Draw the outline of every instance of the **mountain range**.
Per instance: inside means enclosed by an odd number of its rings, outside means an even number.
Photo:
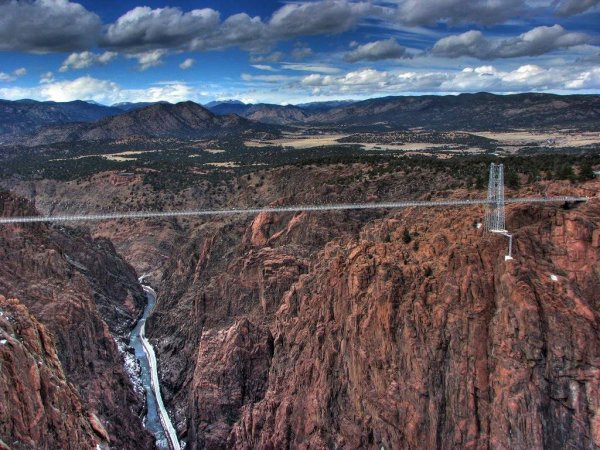
[[[247,104],[237,101],[211,102],[204,107],[191,101],[172,104],[164,102],[150,103],[123,103],[107,106],[82,101],[64,102],[39,102],[31,100],[8,101],[0,99],[0,143],[24,142],[34,144],[81,140],[118,139],[129,136],[193,138],[219,136],[250,131],[278,133],[280,126],[322,126],[347,131],[361,129],[400,130],[414,128],[437,130],[504,130],[528,128],[566,128],[596,130],[600,128],[600,97],[596,95],[574,95],[566,96],[534,93],[503,95],[477,93],[445,96],[393,96],[360,101],[320,102],[297,105]]]
[[[16,101],[0,100],[0,142],[8,137],[36,130],[43,126],[75,122],[91,122],[122,113],[121,109],[91,103],[83,101],[62,102],[41,102],[26,99]]]
[[[273,132],[273,127],[246,119],[234,114],[218,116],[198,104],[189,101],[175,104],[163,103],[156,103],[117,115],[107,117],[98,121],[89,123],[75,123],[50,126],[42,128],[26,138],[25,142],[30,145],[39,145],[60,142],[109,140],[116,140],[134,136],[148,138],[170,138],[191,139],[205,137],[219,137],[232,134],[241,134],[249,132]]]
[[[442,96],[393,96],[353,102],[331,102],[284,106],[267,104],[246,105],[248,104],[226,102],[210,105],[209,109],[217,114],[234,113],[253,120],[274,124],[333,125],[341,127],[378,127],[400,129],[418,127],[440,130],[465,129],[470,130],[491,130],[539,127],[569,127],[598,128],[600,123],[600,97],[595,95],[576,95],[566,96],[532,93],[508,95],[496,95],[488,93],[477,93]]]

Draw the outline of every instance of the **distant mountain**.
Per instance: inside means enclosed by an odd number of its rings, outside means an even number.
[[[423,128],[434,130],[501,130],[535,128],[564,128],[600,130],[600,95],[573,95],[567,96],[531,93],[508,95],[478,93],[443,96],[394,96],[354,102],[320,102],[297,105],[247,104],[237,101],[212,102],[207,105],[208,109],[192,102],[185,102],[174,105],[166,102],[150,103],[124,103],[106,106],[80,101],[62,103],[27,100],[13,101],[0,100],[0,143],[29,142],[43,143],[64,141],[102,139],[118,139],[126,136],[169,137],[192,138],[204,136],[217,136],[233,132],[279,132],[280,126],[293,125],[330,127],[348,131],[366,130]]]
[[[347,106],[357,102],[356,100],[340,100],[338,101],[332,101],[314,102],[299,104],[295,105],[298,107],[308,111],[323,111],[328,110],[339,107]]]
[[[167,104],[170,102],[162,101],[157,102],[124,102],[118,103],[111,105],[112,108],[116,108],[122,111],[126,112],[142,108],[156,104]]]
[[[497,130],[502,129],[554,127],[600,129],[600,97],[593,95],[575,95],[567,96],[531,93],[508,95],[497,95],[486,93],[477,93],[454,96],[407,96],[378,98],[357,102],[349,105],[310,114],[304,123],[368,127],[376,125],[392,128],[404,128],[421,127],[431,129]]]
[[[206,105],[212,112],[218,115],[229,114],[236,114],[242,117],[252,120],[270,124],[278,124],[280,125],[304,122],[308,117],[308,113],[303,109],[293,105],[284,105],[286,106],[271,104],[246,104],[239,102],[230,101],[226,102],[213,102]]]
[[[538,127],[579,127],[589,129],[600,129],[600,97],[593,95],[577,95],[567,96],[531,93],[508,95],[497,95],[486,93],[442,96],[435,95],[417,96],[394,96],[357,101],[319,102],[285,106],[269,104],[218,103],[210,108],[216,114],[234,113],[252,120],[281,125],[315,125],[338,126],[343,128],[402,129],[421,127],[431,129],[442,129],[493,130]]]
[[[222,100],[220,101],[212,101],[204,105],[203,106],[208,109],[222,105],[245,105],[245,103],[238,100]]]
[[[219,115],[232,114],[236,114],[244,117],[246,112],[252,105],[248,105],[242,102],[236,101],[224,101],[220,102],[217,101],[208,103],[204,107],[208,109],[215,114]]]
[[[193,102],[189,101],[175,104],[165,103],[158,103],[122,114],[118,116],[106,118],[94,123],[84,123],[53,126],[42,129],[23,142],[30,145],[38,145],[59,142],[105,140],[115,140],[130,137],[158,138],[163,137],[188,139],[208,137],[215,137],[246,133],[276,133],[277,129],[265,124],[253,122],[235,115],[217,116],[205,108]]]
[[[14,136],[24,132],[32,132],[43,126],[76,122],[91,122],[122,113],[119,109],[82,101],[62,102],[41,102],[28,99],[14,101],[0,100],[0,143],[8,137]]]

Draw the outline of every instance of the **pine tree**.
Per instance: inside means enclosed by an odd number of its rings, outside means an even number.
[[[590,180],[595,178],[595,175],[592,166],[589,161],[584,161],[580,167],[579,171],[578,180],[583,182],[584,181]]]
[[[406,244],[410,243],[412,239],[409,230],[406,228],[404,228],[403,234],[402,238],[404,243]]]

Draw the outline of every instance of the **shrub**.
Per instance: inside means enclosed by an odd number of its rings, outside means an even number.
[[[404,228],[402,239],[405,244],[407,244],[411,242],[412,240],[412,238],[408,229],[409,228]]]

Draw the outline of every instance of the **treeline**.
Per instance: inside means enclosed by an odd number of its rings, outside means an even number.
[[[453,157],[448,159],[440,159],[427,156],[402,156],[390,158],[389,154],[383,155],[370,154],[348,155],[333,155],[315,158],[308,158],[295,164],[298,166],[348,164],[362,164],[374,166],[365,173],[357,176],[373,178],[386,174],[400,171],[405,172],[425,170],[436,173],[445,172],[453,178],[464,182],[467,187],[482,189],[487,186],[489,166],[492,162],[505,164],[505,184],[511,188],[517,188],[522,184],[529,184],[537,181],[548,180],[568,180],[572,182],[585,181],[594,178],[593,168],[600,165],[600,152],[585,152],[578,154],[538,154],[529,156],[523,155],[513,155],[502,157],[486,154]]]

